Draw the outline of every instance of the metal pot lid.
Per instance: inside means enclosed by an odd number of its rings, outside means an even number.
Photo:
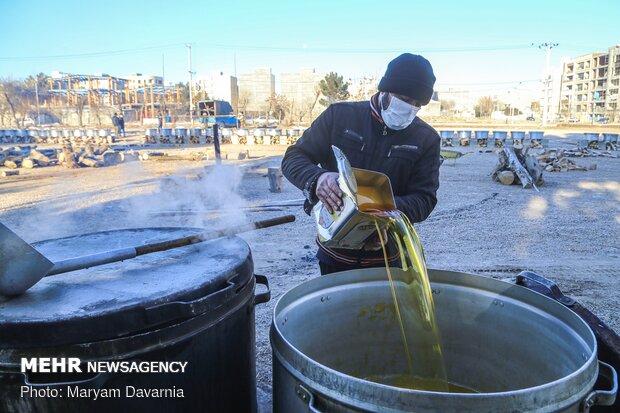
[[[129,260],[44,278],[24,294],[13,298],[0,296],[0,348],[24,348],[88,342],[118,337],[202,314],[224,303],[251,279],[253,272],[253,264],[249,247],[241,238],[229,237],[142,256]],[[33,244],[41,253],[54,261],[115,249],[152,243],[192,235],[204,230],[196,228],[143,228],[100,232],[40,242]]]

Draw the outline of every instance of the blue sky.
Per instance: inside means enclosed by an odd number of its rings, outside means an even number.
[[[560,57],[573,57],[607,48],[620,42],[620,3],[616,0],[572,1],[380,1],[235,1],[152,0],[147,2],[108,0],[104,2],[61,0],[54,2],[38,0],[0,0],[0,78],[22,78],[38,72],[50,73],[54,70],[77,73],[101,72],[121,76],[134,72],[161,75],[163,54],[166,81],[187,81],[187,43],[192,43],[192,67],[198,75],[214,70],[234,73],[245,73],[256,67],[271,67],[276,74],[313,66],[319,72],[334,71],[353,78],[369,75],[381,75],[392,58],[405,51],[424,55],[433,63],[439,87],[458,87],[491,91],[514,88],[539,88],[545,64],[545,52],[529,45],[550,41],[560,43],[552,52],[552,65],[559,65]]]

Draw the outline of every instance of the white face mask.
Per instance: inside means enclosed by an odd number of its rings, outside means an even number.
[[[397,130],[401,130],[407,127],[412,123],[421,107],[415,106],[403,101],[404,100],[399,99],[393,95],[391,97],[390,103],[387,109],[383,108],[383,103],[386,92],[382,92],[380,98],[382,111],[381,114],[383,120],[390,129]]]

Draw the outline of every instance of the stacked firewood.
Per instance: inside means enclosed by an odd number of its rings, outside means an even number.
[[[524,149],[520,147],[504,147],[498,154],[499,158],[498,163],[492,174],[493,179],[505,185],[521,184],[523,188],[528,188],[540,186],[544,183],[543,176],[543,170],[538,161],[536,156],[528,154],[529,147]]]
[[[585,148],[581,148],[569,149],[564,149],[560,150],[562,155],[568,157],[603,157],[618,158],[619,156],[607,150],[605,151],[601,150],[597,150],[589,148]]]
[[[537,156],[539,162],[545,171],[550,172],[564,172],[574,170],[582,171],[593,170],[597,169],[597,164],[593,164],[587,167],[579,165],[577,163],[570,159],[570,157],[582,157],[587,156],[584,151],[592,151],[587,149],[570,150],[562,149],[551,149],[553,150],[548,150],[538,155]],[[600,155],[591,155],[595,157]]]
[[[57,151],[53,149],[40,150],[30,146],[19,146],[5,149],[0,148],[0,165],[12,170],[19,168],[31,169],[37,166],[49,166],[57,163]]]
[[[18,136],[0,136],[0,143],[5,144],[56,144],[87,145],[94,145],[111,144],[116,141],[115,137],[110,135],[104,136],[67,136],[61,133],[52,134],[46,132],[45,136],[33,136],[29,135],[25,136],[22,135]]]
[[[69,144],[64,144],[60,150],[56,149],[39,149],[35,146],[20,146],[4,150],[0,149],[0,165],[10,170],[14,170],[18,168],[31,169],[37,167],[44,167],[58,165],[71,169],[85,167],[96,167],[109,166],[124,162],[135,161],[139,159],[138,153],[132,150],[122,151],[115,151],[106,145],[87,145],[79,147],[75,147]],[[3,175],[13,175],[13,173],[3,173]]]

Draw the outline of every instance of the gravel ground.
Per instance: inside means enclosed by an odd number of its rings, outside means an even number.
[[[314,222],[298,206],[260,212],[205,214],[181,218],[156,216],[153,212],[186,208],[201,210],[239,207],[301,198],[301,192],[285,180],[281,194],[268,192],[267,167],[279,166],[284,148],[223,145],[230,158],[225,163],[240,167],[213,174],[213,162],[170,161],[133,163],[104,168],[71,170],[53,167],[22,171],[20,176],[0,178],[0,221],[31,242],[44,239],[108,229],[147,226],[196,225],[224,225],[244,219],[261,219],[292,213],[298,218],[296,223],[242,235],[252,247],[256,273],[269,276],[272,300],[256,307],[257,377],[261,412],[270,412],[271,388],[271,352],[268,335],[273,308],[279,297],[294,286],[319,275],[314,243]],[[546,173],[541,192],[497,184],[488,177],[498,159],[494,153],[481,153],[469,148],[454,148],[469,153],[456,161],[448,160],[442,166],[438,206],[426,221],[417,225],[429,267],[475,273],[510,281],[522,270],[531,270],[556,281],[564,293],[580,301],[616,331],[620,329],[620,159],[600,158],[575,159],[581,165],[597,164],[597,170],[584,172]],[[555,133],[551,146],[564,146],[576,141],[577,135]],[[251,159],[237,161],[237,154],[249,148]],[[205,167],[211,172],[205,180],[195,180]],[[183,153],[191,149],[166,149],[170,152]]]

